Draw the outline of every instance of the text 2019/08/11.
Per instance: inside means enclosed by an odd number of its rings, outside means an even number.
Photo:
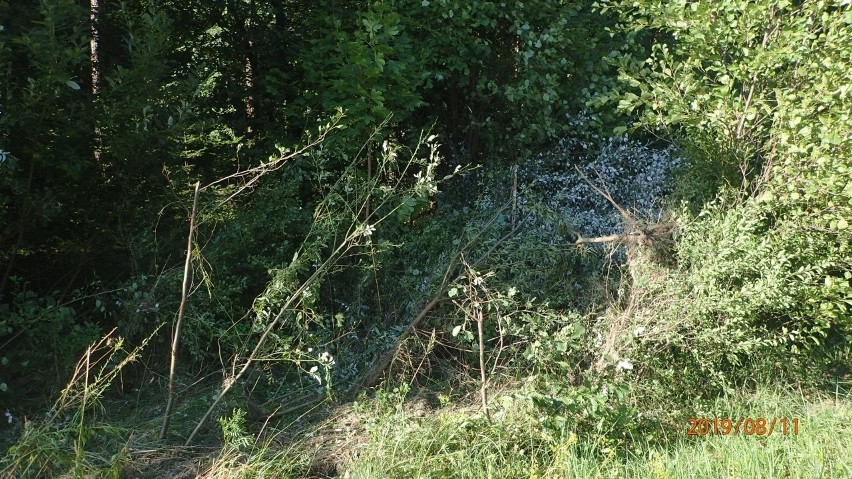
[[[689,427],[686,435],[694,436],[741,434],[748,436],[769,436],[776,432],[785,435],[799,435],[799,419],[782,417],[762,418],[740,417],[736,421],[730,418],[688,418]]]

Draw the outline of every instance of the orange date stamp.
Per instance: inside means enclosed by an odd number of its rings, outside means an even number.
[[[732,435],[741,434],[747,436],[769,436],[773,434],[790,435],[798,435],[800,424],[799,418],[774,417],[768,418],[759,417],[755,418],[747,417],[742,417],[735,420],[730,418],[689,418],[687,435],[692,436],[723,435]]]

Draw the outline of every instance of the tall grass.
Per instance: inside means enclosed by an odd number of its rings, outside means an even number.
[[[141,350],[159,328],[139,346],[129,351],[125,349],[123,340],[113,335],[115,329],[88,347],[79,361],[68,383],[50,410],[43,418],[27,421],[19,438],[0,460],[0,477],[18,478],[85,477],[118,478],[123,468],[129,460],[128,450],[123,445],[128,434],[126,430],[103,420],[105,413],[101,401],[106,391],[126,365],[134,361]]]

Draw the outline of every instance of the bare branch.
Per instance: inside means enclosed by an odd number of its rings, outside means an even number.
[[[618,242],[623,241],[626,235],[622,234],[617,235],[612,235],[599,237],[589,238],[585,238],[581,237],[576,240],[574,244],[577,245],[588,244],[601,243]]]
[[[189,291],[190,275],[190,269],[192,254],[193,239],[195,234],[196,226],[196,217],[197,207],[200,190],[200,183],[196,181],[194,192],[192,211],[190,217],[190,226],[188,235],[182,287],[182,294],[177,319],[174,327],[171,350],[170,370],[168,388],[168,397],[162,425],[160,433],[160,440],[164,438],[168,430],[172,411],[174,403],[175,389],[175,379],[177,356],[180,339],[180,333]]]
[[[615,201],[604,183],[603,190],[597,186],[575,165],[575,169],[582,179],[588,183],[592,189],[611,203],[619,212],[625,221],[629,223],[633,221],[633,216],[625,210]],[[602,176],[596,171],[599,178]]]

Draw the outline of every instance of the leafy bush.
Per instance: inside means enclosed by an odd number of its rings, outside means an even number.
[[[852,142],[838,133],[852,129],[852,98],[848,65],[852,50],[846,40],[852,33],[849,4],[731,1],[718,8],[695,4],[687,6],[649,2],[607,2],[604,8],[617,8],[634,29],[648,28],[668,39],[653,45],[649,59],[635,51],[621,57],[623,88],[602,97],[639,116],[639,125],[668,132],[689,151],[692,168],[685,173],[707,175],[693,184],[714,184],[713,188],[702,188],[709,196],[686,191],[683,197],[692,201],[692,210],[679,213],[683,235],[677,245],[677,269],[647,299],[650,338],[644,347],[649,362],[659,365],[683,364],[693,383],[722,387],[760,376],[779,373],[806,383],[819,383],[848,372],[852,287],[849,221],[852,216],[852,185],[848,180]]]

